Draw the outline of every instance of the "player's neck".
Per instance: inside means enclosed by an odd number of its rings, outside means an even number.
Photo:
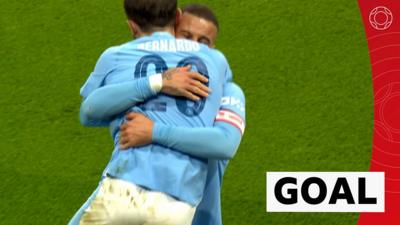
[[[156,28],[151,29],[151,31],[147,32],[141,32],[136,35],[137,39],[138,38],[146,36],[150,36],[154,33],[159,32],[164,32],[169,33],[174,36],[175,36],[175,31],[174,27],[166,27],[160,28],[156,27]]]

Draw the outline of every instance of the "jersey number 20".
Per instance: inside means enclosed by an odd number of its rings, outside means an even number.
[[[155,55],[150,55],[142,57],[137,64],[135,70],[135,79],[138,78],[147,77],[148,66],[152,64],[154,65],[157,73],[162,73],[168,70],[167,64],[164,59],[159,56],[154,54]],[[176,103],[178,110],[186,116],[191,117],[198,116],[203,110],[205,106],[206,99],[204,98],[200,101],[192,103],[193,102],[184,98],[176,98]],[[196,67],[198,72],[208,78],[209,78],[208,70],[205,64],[200,58],[196,57],[187,57],[182,60],[178,63],[177,67],[183,67],[189,65]]]

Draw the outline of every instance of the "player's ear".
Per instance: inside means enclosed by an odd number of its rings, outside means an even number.
[[[131,20],[127,20],[127,23],[131,31],[132,35],[134,38],[138,37],[138,36],[140,33],[140,29],[138,25],[133,21]]]
[[[182,10],[179,8],[178,7],[176,14],[176,21],[175,28],[177,28],[180,22],[182,15]]]

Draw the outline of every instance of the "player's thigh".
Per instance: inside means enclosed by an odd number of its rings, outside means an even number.
[[[116,179],[105,178],[95,197],[88,208],[86,208],[81,218],[79,225],[190,225],[193,219],[195,211],[195,207],[183,202],[178,201],[163,193],[146,190],[128,182]]]
[[[79,225],[81,218],[85,211],[90,205],[96,196],[98,192],[100,185],[99,183],[99,185],[89,198],[87,200],[75,214],[69,222],[68,225]]]
[[[184,202],[179,201],[163,193],[155,192],[148,192],[144,194],[146,201],[143,206],[147,209],[148,217],[146,225],[191,225],[195,212],[196,208]]]
[[[164,193],[151,191],[151,190],[144,189],[129,182],[116,179],[108,179],[112,191],[108,192],[111,196],[114,195],[110,200],[106,201],[107,203],[114,202],[114,203],[111,207],[116,210],[111,219],[110,224],[115,225],[191,225],[195,212],[195,207],[183,202],[177,200]]]
[[[115,179],[105,178],[102,183],[97,194],[89,206],[84,212],[81,218],[79,225],[143,225],[145,221],[145,214],[140,206],[142,201],[139,193],[135,186],[127,182]]]

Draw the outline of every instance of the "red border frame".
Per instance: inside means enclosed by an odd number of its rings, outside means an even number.
[[[372,153],[371,158],[370,171],[381,171],[385,172],[385,213],[362,213],[359,218],[358,225],[400,225],[400,28],[400,1],[396,0],[358,0],[359,6],[365,27],[371,62],[372,75],[374,92],[374,129]]]

